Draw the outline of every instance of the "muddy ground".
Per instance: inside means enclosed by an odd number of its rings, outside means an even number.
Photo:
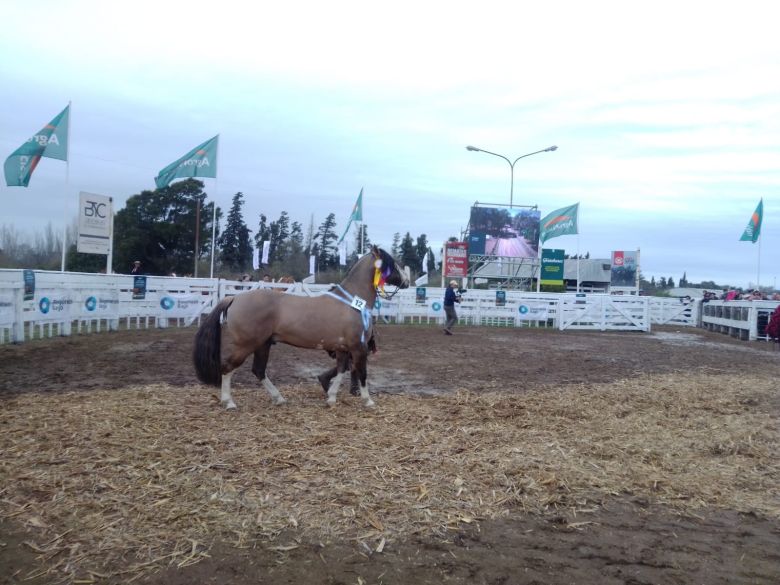
[[[776,515],[707,507],[688,515],[633,494],[612,494],[580,524],[559,509],[540,514],[515,511],[510,517],[465,525],[445,537],[412,536],[372,555],[353,540],[323,544],[313,541],[283,553],[260,546],[249,549],[236,549],[226,540],[214,539],[208,558],[195,565],[144,574],[134,582],[154,584],[244,583],[406,583],[673,584],[780,583],[780,518]],[[520,392],[545,386],[570,387],[573,393],[584,385],[673,372],[712,374],[758,373],[778,379],[780,354],[771,344],[742,342],[701,330],[663,327],[649,334],[459,327],[453,337],[444,336],[438,328],[417,326],[379,326],[379,353],[369,359],[369,381],[381,407],[382,393],[438,396],[458,390]],[[192,328],[117,332],[37,341],[18,346],[0,346],[0,409],[21,393],[49,393],[53,401],[63,391],[121,388],[160,383],[188,387],[197,385],[191,366]],[[0,583],[21,583],[41,566],[37,554],[27,544],[30,529],[8,515],[0,521]],[[269,376],[280,388],[304,382],[316,385],[315,375],[332,364],[323,352],[312,352],[276,345],[271,352]],[[247,363],[233,378],[238,406],[257,385]],[[780,423],[780,394],[757,406]],[[779,477],[767,488],[768,498],[779,498]],[[28,583],[51,583],[52,575],[28,579]],[[0,465],[0,501],[6,487]],[[215,391],[204,388],[204,401]],[[117,576],[108,581],[124,582]]]

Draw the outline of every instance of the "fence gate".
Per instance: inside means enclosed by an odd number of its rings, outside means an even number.
[[[650,317],[648,297],[579,294],[562,296],[559,300],[558,322],[560,330],[572,329],[593,330],[603,331],[608,330],[643,331],[650,331]]]

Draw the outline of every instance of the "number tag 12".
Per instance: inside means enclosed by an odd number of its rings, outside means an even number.
[[[363,311],[366,307],[366,301],[358,296],[354,296],[351,303],[351,307],[359,311]]]

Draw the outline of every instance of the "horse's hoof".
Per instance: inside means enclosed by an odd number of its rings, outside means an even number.
[[[285,398],[281,397],[278,397],[280,398],[274,400],[273,403],[275,406],[279,406],[283,405],[287,403],[287,401]]]
[[[331,407],[335,407],[336,405],[336,401],[334,398],[333,400],[329,399],[326,402],[326,406]]]
[[[365,408],[374,408],[376,405],[374,401],[370,399],[364,403]]]
[[[237,410],[237,406],[232,400],[225,404],[225,409],[228,410]]]

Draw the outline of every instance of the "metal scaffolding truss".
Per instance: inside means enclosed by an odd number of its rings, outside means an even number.
[[[518,257],[504,257],[489,255],[471,254],[469,258],[469,265],[468,276],[471,282],[476,278],[485,278],[501,288],[528,291],[533,290],[539,267],[539,262],[538,258]]]

